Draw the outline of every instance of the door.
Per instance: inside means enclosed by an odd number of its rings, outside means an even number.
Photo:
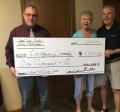
[[[21,0],[22,6],[23,9],[24,7],[24,5],[29,4],[33,4],[37,6],[39,10],[39,15],[40,15],[38,23],[46,27],[47,27],[47,28],[50,32],[52,37],[67,37],[72,36],[73,31],[75,31],[75,2],[74,0]]]

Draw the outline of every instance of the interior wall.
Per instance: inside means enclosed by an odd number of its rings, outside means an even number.
[[[0,16],[1,14],[0,19],[0,68],[6,67],[5,52],[5,46],[9,36],[10,31],[15,27],[22,23],[21,15],[21,11],[20,0],[0,0]]]
[[[75,8],[76,12],[76,30],[79,30],[80,26],[79,21],[80,23],[80,13],[84,10],[91,10],[93,12],[94,18],[92,25],[92,28],[98,29],[98,27],[102,24],[101,19],[101,14],[100,14],[103,3],[103,0],[76,0],[75,6],[76,4],[76,10]]]

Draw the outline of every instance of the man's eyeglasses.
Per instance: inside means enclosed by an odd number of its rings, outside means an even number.
[[[33,14],[28,13],[24,14],[28,17],[32,17],[31,16],[35,18],[35,17],[39,17],[38,16],[37,14]]]

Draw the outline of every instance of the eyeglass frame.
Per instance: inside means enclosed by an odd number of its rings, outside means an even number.
[[[31,16],[35,18],[38,17],[38,14],[34,14],[26,13],[24,14],[28,17],[32,17]]]

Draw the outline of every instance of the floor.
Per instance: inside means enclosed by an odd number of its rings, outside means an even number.
[[[6,112],[3,104],[2,106],[1,104],[0,108],[0,112]]]
[[[49,107],[51,108],[52,112],[75,112],[75,103],[73,97],[69,97],[68,95],[68,97],[56,99],[49,102]],[[95,110],[95,112],[99,112],[99,110],[101,106],[101,100],[99,96],[100,96],[100,91],[99,89],[95,89],[94,99],[93,103]],[[108,101],[109,112],[114,112],[114,107],[115,109],[114,104],[112,90],[109,88],[108,94],[109,92]],[[81,105],[82,109],[82,112],[87,112],[87,102],[86,104],[87,100],[85,95],[85,91],[83,94],[82,105],[81,103],[82,107]],[[34,112],[39,112],[38,109],[39,111],[38,107],[36,107]]]
[[[51,108],[52,112],[75,112],[75,104],[74,100],[72,96],[67,96],[67,97],[55,99],[56,100],[50,100],[48,104],[49,107]],[[94,99],[93,103],[95,110],[96,108],[95,112],[99,112],[99,108],[101,107],[101,103],[100,103],[101,101],[99,95],[100,97],[100,94],[99,89],[95,89]],[[108,105],[110,112],[114,112],[113,109],[114,111],[114,106],[113,95],[111,89],[109,89],[109,90],[108,94],[109,92],[108,101]],[[81,105],[82,109],[82,112],[87,112],[87,105],[86,101],[88,100],[86,100],[85,91],[83,94],[82,105],[81,103],[82,107]],[[3,105],[2,107],[1,105],[0,110],[0,112],[6,112]],[[34,112],[39,112],[39,106],[36,106],[34,110]]]

